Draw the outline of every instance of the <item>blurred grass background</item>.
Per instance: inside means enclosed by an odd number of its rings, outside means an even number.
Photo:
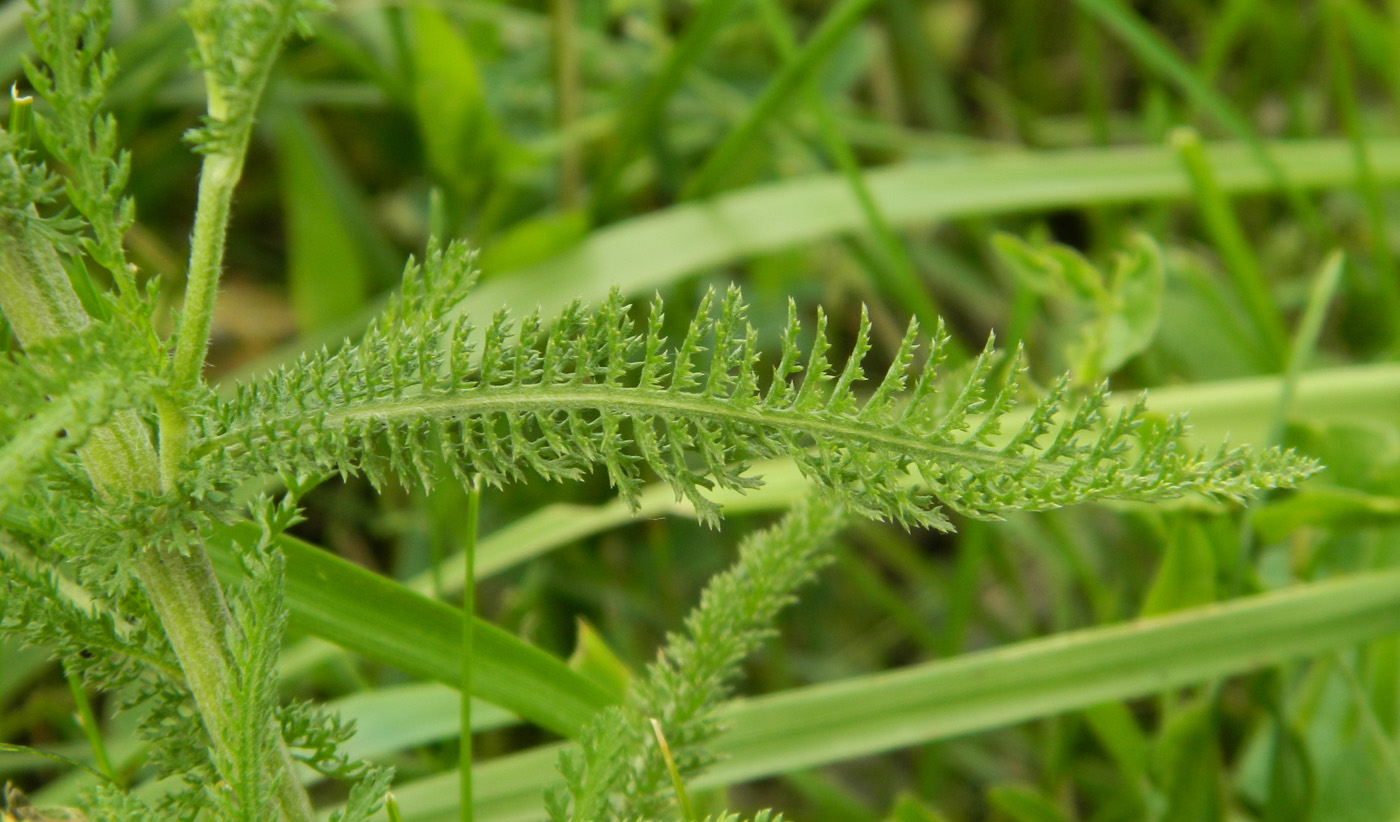
[[[1197,500],[1168,508],[1091,507],[989,523],[959,521],[955,537],[858,524],[843,535],[837,566],[784,618],[780,639],[753,662],[748,690],[764,694],[1395,565],[1400,561],[1400,385],[1393,374],[1400,320],[1393,212],[1400,175],[1400,3],[1165,0],[1131,5],[1113,0],[696,0],[400,3],[344,0],[286,53],[271,84],[236,209],[215,329],[213,376],[224,384],[358,331],[431,231],[480,246],[484,282],[464,310],[481,320],[498,307],[551,311],[576,295],[598,301],[614,283],[638,303],[659,291],[679,323],[709,285],[742,283],[771,342],[792,297],[805,317],[821,303],[847,348],[864,304],[876,322],[874,362],[888,362],[908,320],[944,317],[963,351],[1024,342],[1038,380],[1073,367],[1085,324],[1135,311],[1136,344],[1104,369],[1118,389],[1151,388],[1188,410],[1214,387],[1221,399],[1199,419],[1201,442],[1286,440],[1329,465],[1305,490],[1238,511]],[[1389,637],[1263,672],[729,787],[731,808],[776,806],[798,820],[1394,819],[1400,812],[1400,642]],[[771,503],[738,508],[718,534],[658,503],[634,517],[596,480],[563,487],[528,484],[485,496],[480,608],[494,622],[604,678],[640,668],[689,607],[706,578],[729,562],[738,534],[771,518]],[[198,164],[181,142],[203,103],[178,5],[158,0],[121,0],[112,36],[122,70],[110,100],[133,156],[138,222],[128,239],[135,258],[178,305]],[[460,490],[374,495],[364,483],[330,481],[310,493],[300,535],[373,570],[453,600],[462,582],[436,564],[463,545]],[[452,766],[453,701],[397,672],[305,641],[288,647],[288,694],[343,701],[368,731],[376,720],[398,735],[380,751],[409,783]],[[67,684],[40,652],[0,649],[0,739],[88,756]],[[1041,280],[998,249],[1002,234],[1072,249],[1104,272],[1145,234],[1160,258],[1161,294],[1136,304]],[[1305,378],[1339,374],[1349,393],[1315,390],[1290,409],[1270,394],[1242,400],[1251,379],[1282,374],[1293,350]],[[77,784],[53,763],[6,755],[0,769],[41,799],[64,800]],[[549,739],[487,710],[476,749],[488,759]],[[0,6],[0,80],[19,79],[24,3]],[[115,758],[138,763],[119,716],[105,719]],[[1298,332],[1309,299],[1327,312],[1315,338]],[[1335,285],[1319,274],[1333,249],[1346,255]]]

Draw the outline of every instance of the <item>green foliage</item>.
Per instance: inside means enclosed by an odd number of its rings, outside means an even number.
[[[29,0],[31,13],[26,22],[35,51],[42,63],[25,62],[26,74],[35,91],[53,107],[55,118],[36,118],[36,131],[46,148],[69,168],[71,176],[63,185],[70,204],[81,214],[92,235],[83,239],[83,248],[111,275],[124,292],[135,284],[122,246],[123,236],[135,220],[134,202],[123,194],[130,174],[130,154],[119,150],[115,116],[101,111],[103,98],[117,71],[115,55],[104,47],[111,23],[110,5],[99,0]]]
[[[134,687],[134,692],[150,695],[164,688],[180,688],[179,666],[149,612],[138,598],[123,602],[119,612],[108,603],[92,601],[83,590],[61,574],[52,558],[38,554],[15,538],[6,536],[0,555],[1,585],[6,594],[0,601],[0,629],[13,632],[32,644],[53,649],[66,660],[71,669],[93,685],[115,692]]]
[[[0,539],[0,631],[59,656],[68,671],[80,675],[86,684],[119,696],[117,704],[125,710],[140,710],[144,714],[138,726],[138,736],[154,745],[148,764],[154,774],[210,783],[213,772],[208,760],[208,737],[199,719],[188,710],[190,695],[180,665],[145,597],[128,586],[124,595],[93,598],[88,590],[64,575],[62,559],[43,538],[34,540],[31,548],[8,536]],[[110,787],[96,793],[93,806],[119,820],[145,806]],[[180,818],[198,806],[190,796],[201,788],[173,792],[161,802],[168,811],[185,806]]]
[[[150,428],[157,408],[189,404],[191,388],[171,386],[166,377],[167,344],[155,334],[153,291],[136,285],[120,244],[135,212],[123,193],[130,162],[116,147],[115,119],[99,110],[116,65],[104,42],[111,23],[111,4],[60,2],[34,5],[29,31],[42,64],[26,65],[31,82],[54,112],[35,117],[33,127],[51,154],[67,166],[66,198],[83,222],[52,212],[59,185],[26,146],[26,134],[1,134],[0,221],[0,301],[25,353],[6,352],[0,368],[14,386],[0,405],[0,500],[13,537],[0,550],[6,596],[0,603],[0,626],[56,653],[89,684],[118,692],[121,706],[145,710],[139,732],[156,746],[149,760],[155,774],[180,776],[187,784],[161,799],[159,816],[188,819],[206,810],[225,820],[304,819],[311,810],[291,772],[284,736],[311,752],[318,765],[351,776],[369,776],[350,814],[361,819],[373,810],[388,777],[334,753],[347,736],[347,726],[309,711],[282,717],[275,673],[286,617],[280,554],[269,550],[270,535],[243,556],[249,579],[226,611],[221,588],[210,581],[201,541],[212,521],[237,516],[233,502],[216,488],[198,488],[181,495],[155,492]],[[205,52],[219,101],[208,146],[252,125],[253,107],[295,8],[272,10],[251,2],[195,10],[206,35],[234,38]],[[95,795],[100,813],[124,819],[144,812],[143,804],[107,792]],[[84,253],[112,274],[118,296],[94,293],[86,275]],[[292,521],[285,513],[263,516],[266,535]]]
[[[772,811],[765,810],[757,813],[751,817],[745,817],[738,814],[727,813],[716,816],[709,817],[706,822],[782,822],[783,818],[781,814],[774,815]]]
[[[155,813],[142,799],[111,785],[104,784],[94,789],[86,806],[94,809],[89,817],[92,822],[142,822],[153,818]]]
[[[1087,152],[1077,156],[891,168],[867,176],[855,163],[914,143],[890,123],[856,122],[823,98],[844,84],[887,93],[889,77],[852,74],[878,33],[868,0],[847,0],[818,15],[801,46],[780,35],[785,63],[775,80],[701,66],[708,50],[750,37],[741,3],[704,2],[644,95],[616,119],[560,124],[564,153],[598,153],[593,136],[610,122],[621,124],[594,187],[593,219],[623,215],[641,183],[659,203],[736,180],[758,131],[801,145],[777,116],[805,89],[861,208],[820,197],[837,180],[783,182],[596,231],[539,197],[537,160],[555,148],[517,149],[518,123],[499,116],[500,53],[520,50],[431,9],[355,15],[334,53],[357,55],[357,37],[383,48],[394,68],[361,59],[349,91],[363,74],[388,77],[390,104],[415,113],[429,165],[447,183],[453,224],[487,238],[498,223],[564,227],[570,241],[497,256],[538,266],[527,276],[492,281],[474,293],[473,256],[460,241],[408,266],[402,290],[357,341],[307,357],[219,395],[202,378],[233,190],[282,44],[305,29],[315,0],[195,0],[187,15],[208,99],[203,125],[188,135],[204,156],[186,297],[175,337],[163,336],[154,284],[137,276],[123,238],[151,255],[127,188],[130,160],[105,97],[166,101],[170,88],[142,87],[156,49],[130,48],[138,72],[119,78],[110,38],[113,8],[101,0],[30,0],[33,58],[24,71],[46,106],[0,141],[0,629],[8,638],[47,649],[84,682],[140,716],[137,779],[177,777],[160,798],[104,785],[86,795],[87,817],[307,821],[314,814],[296,765],[349,781],[348,800],[331,820],[362,822],[378,812],[393,772],[361,760],[351,749],[354,724],[311,702],[283,703],[278,672],[288,626],[335,639],[379,620],[358,649],[416,676],[496,664],[491,696],[536,710],[551,693],[578,698],[550,716],[519,712],[570,735],[609,697],[541,649],[311,547],[280,548],[300,514],[296,498],[320,476],[361,474],[382,490],[393,479],[429,490],[449,475],[499,487],[604,474],[621,498],[596,510],[694,514],[718,524],[722,505],[749,493],[749,511],[816,491],[777,526],[747,540],[622,704],[602,709],[558,762],[564,784],[545,797],[553,820],[664,819],[676,816],[654,719],[684,780],[716,768],[721,781],[782,771],[1132,697],[1376,637],[1396,619],[1390,578],[1203,608],[1226,593],[1218,583],[1231,529],[1161,528],[1171,540],[1142,612],[1169,618],[920,665],[898,676],[732,705],[741,666],[827,557],[824,546],[850,517],[951,531],[954,515],[991,520],[1088,500],[1238,499],[1303,479],[1319,462],[1282,448],[1198,450],[1181,418],[1150,415],[1141,399],[1120,409],[1101,379],[1135,358],[1145,375],[1161,366],[1156,334],[1171,306],[1162,254],[1154,240],[1128,240],[1128,252],[1104,267],[1102,253],[1002,239],[999,248],[1031,288],[1070,306],[1071,373],[1043,389],[1028,382],[1026,357],[991,345],[959,366],[961,345],[940,324],[883,338],[869,318],[933,305],[926,268],[963,329],[994,317],[1001,307],[985,282],[944,282],[885,224],[1132,196],[1175,196],[1174,182],[1144,158],[1167,155]],[[821,314],[804,330],[794,301],[785,321],[769,316],[765,288],[753,308],[735,288],[708,291],[677,336],[659,298],[639,310],[615,289],[594,309],[577,302],[473,325],[462,309],[547,280],[587,289],[595,268],[632,284],[674,281],[682,272],[864,225],[876,227],[883,263],[901,278],[860,293],[872,304],[851,330]],[[1168,818],[1222,818],[1236,810],[1227,794],[1229,718],[1212,697],[1164,711],[1155,748],[1136,713],[1116,703],[1087,718],[1127,787],[1121,808],[1161,806]],[[1396,658],[1378,652],[1357,719],[1270,705],[1271,749],[1255,740],[1268,817],[1345,792],[1344,773],[1312,773],[1320,735],[1354,725],[1373,735],[1335,742],[1348,761],[1383,761],[1394,733]],[[959,552],[956,584],[948,585],[946,629],[916,632],[917,652],[948,653],[968,643],[978,581],[997,574],[997,597],[1030,599],[1024,589],[1073,577],[1104,622],[1125,616],[1101,584],[1095,552],[1077,550],[1079,532],[1119,532],[1066,517],[1041,527],[1064,556],[1021,586],[1020,561],[982,531]],[[1391,525],[1397,510],[1393,468],[1372,452],[1340,460],[1375,465],[1375,475],[1262,508],[1252,518],[1269,542],[1358,517]],[[693,86],[720,99],[763,88],[748,111],[726,112],[729,135],[689,181],[675,160],[712,143],[669,128],[667,106],[694,106]],[[867,572],[860,582],[905,625],[945,584],[900,537],[869,539],[891,570],[926,587],[906,606],[897,582]],[[1079,3],[1125,33],[1155,64],[1220,116],[1222,102],[1125,12]],[[1019,820],[1063,817],[1058,769],[1036,788],[1008,785],[988,798],[1000,813]],[[1260,169],[1282,175],[1258,136],[1245,127],[1257,164],[1221,169],[1213,206],[1228,210],[1222,191],[1254,189]],[[337,172],[287,175],[305,189],[294,205],[310,227],[341,194],[314,191]],[[1295,148],[1309,185],[1344,177],[1337,152]],[[627,3],[622,38],[637,29],[667,46],[668,14]],[[893,61],[940,70],[944,56],[907,54],[919,25],[895,26]],[[1037,748],[1059,769],[1075,726],[1055,723]],[[333,283],[355,233],[341,231],[315,281]],[[724,716],[760,719],[725,760]],[[551,4],[562,64],[574,4]],[[534,18],[516,8],[471,11],[527,31]],[[305,317],[341,317],[364,298],[302,307]],[[277,503],[238,501],[279,479],[293,490]],[[1272,556],[1252,588],[1302,572]],[[1032,300],[1018,306],[1015,338],[1035,339]],[[1328,569],[1353,547],[1298,559],[1298,568]],[[316,93],[318,80],[282,86],[281,107]],[[609,78],[636,56],[610,50],[596,73]],[[1077,595],[1053,603],[1055,627],[1070,626]],[[556,527],[542,540],[549,548],[595,530]],[[547,573],[505,608],[530,610]],[[710,816],[719,822],[776,822],[774,813]],[[890,0],[890,20],[915,21],[914,4]],[[392,590],[393,614],[356,593]],[[228,542],[224,580],[205,551]],[[1045,181],[1084,174],[1047,201]],[[575,527],[581,508],[561,505],[551,513]],[[897,818],[938,815],[915,799]],[[812,704],[841,727],[811,728]],[[301,254],[315,256],[314,228],[301,232]],[[293,73],[326,71],[320,51]],[[621,681],[624,663],[592,652]]]
[[[41,219],[37,209],[52,204],[64,182],[38,160],[24,136],[0,129],[0,217],[11,230],[37,233],[52,242],[62,242],[81,225],[77,220]]]
[[[1118,254],[1109,273],[1105,274],[1074,249],[1058,244],[1031,245],[1011,235],[999,234],[993,238],[994,247],[1005,263],[1027,288],[1051,300],[1071,307],[1064,325],[1077,331],[1077,337],[1064,347],[1077,383],[1090,385],[1116,372],[1127,360],[1149,348],[1159,325],[1165,287],[1161,252],[1150,238],[1138,234],[1127,251]]]
[[[0,377],[10,388],[0,400],[0,435],[6,439],[0,449],[0,507],[19,501],[25,494],[44,496],[29,482],[33,473],[67,466],[64,456],[81,450],[98,427],[110,421],[117,412],[148,404],[164,383],[152,370],[148,352],[139,347],[124,330],[110,323],[95,322],[80,333],[40,340],[28,345],[22,358],[9,353],[0,355]]]
[[[393,775],[393,769],[381,768],[371,768],[363,778],[353,784],[350,790],[349,798],[344,809],[331,814],[329,822],[364,822],[376,813],[384,803]]]
[[[76,464],[59,459],[58,442],[72,449],[115,413],[170,396],[162,378],[121,379],[148,370],[141,348],[130,348],[90,381],[107,393],[81,394],[82,383],[58,384],[83,365],[69,334],[31,346],[33,357],[14,367],[29,387],[4,414],[18,427],[5,446],[15,500],[29,485],[26,466],[38,466],[75,489],[67,495],[31,494],[26,501],[61,552],[88,560],[79,581],[121,602],[140,595],[128,568],[147,544],[195,556],[211,522],[232,516],[226,487],[268,473],[362,472],[380,486],[392,475],[431,486],[439,456],[464,481],[479,475],[496,486],[523,479],[527,469],[551,480],[574,479],[600,465],[628,502],[637,504],[645,465],[713,525],[720,511],[708,492],[756,488],[745,467],[758,459],[791,458],[826,494],[861,515],[948,530],[940,503],[969,516],[993,518],[1010,509],[1038,510],[1090,499],[1162,499],[1190,491],[1233,497],[1297,480],[1316,467],[1284,450],[1191,452],[1181,444],[1182,420],[1147,423],[1143,401],[1110,415],[1106,386],[1073,400],[1065,377],[1031,407],[1018,429],[1003,436],[1001,421],[1023,399],[1021,355],[1005,361],[990,345],[951,388],[937,375],[948,337],[940,327],[926,347],[911,323],[886,374],[865,397],[857,396],[871,325],[863,315],[854,350],[837,369],[821,314],[807,353],[798,344],[802,331],[791,305],[776,368],[765,384],[758,375],[758,342],[738,290],[706,295],[682,339],[674,346],[663,336],[664,310],[657,299],[642,326],[616,291],[594,312],[575,302],[549,323],[532,314],[517,329],[501,311],[481,335],[451,312],[476,280],[470,252],[455,242],[406,271],[404,287],[358,343],[315,355],[240,390],[232,401],[201,397],[179,494],[108,502],[83,491]],[[556,818],[647,817],[664,810],[665,763],[649,751],[647,719],[662,722],[682,775],[693,775],[710,761],[703,745],[717,731],[710,713],[788,595],[820,561],[796,545],[816,545],[815,535],[780,532],[743,557],[734,575],[720,577],[690,623],[691,639],[677,639],[632,694],[627,708],[605,710],[577,753],[560,762],[570,793],[549,800]],[[209,762],[176,744],[163,761],[188,775],[213,768],[223,786],[178,794],[171,804],[204,802],[228,820],[273,815],[285,784],[283,744],[312,750],[311,760],[344,775],[367,777],[352,814],[374,805],[372,789],[388,776],[347,762],[333,751],[345,736],[337,721],[278,709],[273,665],[285,621],[279,558],[262,547],[242,554],[247,581],[235,601],[222,639],[228,665]],[[815,504],[793,521],[833,529],[832,510]],[[294,509],[266,510],[263,533],[270,536],[292,522]],[[89,324],[90,337],[109,326]]]
[[[1145,402],[1112,414],[1104,384],[1075,403],[1064,377],[1031,408],[1024,424],[1005,438],[1000,429],[1003,418],[1019,402],[1024,365],[1020,352],[1003,366],[990,341],[961,384],[947,388],[936,378],[947,336],[941,328],[921,352],[917,322],[911,324],[886,375],[863,401],[857,394],[871,325],[864,317],[852,352],[837,372],[831,359],[824,315],[818,314],[814,341],[805,356],[797,344],[802,329],[791,306],[778,365],[766,387],[760,385],[757,339],[738,289],[705,296],[682,341],[673,347],[663,335],[664,311],[658,299],[642,326],[616,291],[594,312],[575,302],[551,321],[532,314],[517,327],[500,311],[478,340],[472,325],[447,314],[476,278],[466,247],[454,244],[407,270],[402,295],[369,327],[360,343],[306,357],[260,382],[241,385],[235,400],[207,408],[192,456],[221,474],[252,476],[279,471],[362,473],[381,486],[391,472],[431,486],[434,468],[428,454],[440,454],[459,478],[479,475],[494,486],[523,479],[525,468],[553,481],[576,478],[597,465],[634,505],[645,465],[714,524],[719,511],[705,491],[756,487],[744,467],[753,460],[785,456],[856,514],[913,526],[951,528],[938,502],[972,517],[994,518],[1007,510],[1042,510],[1093,499],[1164,499],[1192,491],[1228,497],[1295,482],[1316,466],[1279,449],[1194,452],[1182,446],[1183,420],[1145,425]]]
[[[285,40],[295,31],[309,32],[308,15],[329,8],[320,0],[197,0],[190,5],[187,15],[195,39],[198,63],[207,85],[209,113],[202,127],[191,132],[186,138],[200,151],[208,154],[229,153],[241,160],[260,100],[273,65]]]
[[[218,786],[208,786],[211,804],[224,819],[246,822],[269,818],[277,813],[274,801],[280,786],[275,782],[287,776],[276,764],[281,754],[281,735],[273,731],[278,701],[276,667],[286,620],[283,600],[283,561],[279,555],[252,551],[243,556],[248,577],[232,604],[234,621],[227,638],[232,663],[224,707],[235,731],[231,748],[214,751],[214,763],[222,778]]]
[[[667,766],[653,735],[651,720],[659,723],[682,779],[694,776],[713,761],[706,747],[721,729],[713,710],[731,694],[743,660],[772,635],[776,614],[793,601],[796,591],[830,560],[826,546],[846,518],[841,509],[815,503],[800,505],[777,525],[745,539],[734,567],[712,579],[686,622],[685,634],[672,634],[657,659],[630,688],[626,705],[602,711],[580,738],[580,749],[562,752],[558,765],[565,783],[547,794],[546,805],[554,822],[653,819],[664,818],[671,804]]]

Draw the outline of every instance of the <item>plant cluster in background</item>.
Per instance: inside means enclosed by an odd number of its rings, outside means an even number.
[[[836,0],[830,3],[314,3],[303,0],[34,0],[0,10],[0,70],[19,79],[0,138],[0,372],[0,769],[6,814],[102,819],[778,820],[1084,819],[1387,818],[1400,808],[1400,572],[1395,569],[1399,301],[1384,189],[1400,172],[1382,102],[1400,94],[1395,21],[1360,2],[1163,4],[1144,17],[1117,1]],[[1296,68],[1310,49],[1327,69],[1317,77]]]

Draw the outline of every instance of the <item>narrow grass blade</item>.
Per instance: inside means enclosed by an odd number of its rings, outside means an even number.
[[[504,304],[521,311],[537,305],[545,315],[556,312],[574,297],[600,302],[615,285],[625,295],[648,294],[707,268],[729,265],[760,254],[813,242],[862,228],[866,218],[841,174],[827,174],[754,186],[698,203],[681,204],[603,228],[569,250],[537,264],[502,272],[477,287],[458,309],[470,317],[487,317]],[[867,182],[876,204],[893,228],[932,224],[947,220],[1109,203],[1189,199],[1191,186],[1171,148],[1151,146],[1008,154],[951,161],[894,164],[867,173]],[[1275,159],[1289,167],[1293,184],[1306,189],[1353,186],[1357,171],[1346,141],[1326,140],[1277,144]],[[1274,189],[1268,172],[1243,144],[1216,144],[1205,149],[1223,191],[1230,194],[1262,193]],[[355,336],[383,307],[380,302],[354,320],[312,335],[226,376],[224,383],[259,375],[307,350]],[[1400,183],[1400,139],[1370,143],[1375,179],[1384,184]]]
[[[1294,335],[1279,396],[1270,425],[1267,443],[1278,443],[1282,441],[1286,421],[1305,369],[1313,357],[1328,313],[1336,299],[1346,262],[1342,252],[1336,250],[1326,258],[1314,278],[1303,315],[1300,319]]]
[[[1358,100],[1342,3],[1331,2],[1324,5],[1326,43],[1331,69],[1333,94],[1345,133],[1352,146],[1358,179],[1358,188],[1365,204],[1371,235],[1369,249],[1372,253],[1376,270],[1377,295],[1386,301],[1387,315],[1393,317],[1400,306],[1400,282],[1397,278],[1398,265],[1389,238],[1389,222],[1381,189],[1372,167],[1370,144],[1362,119],[1361,107]]]
[[[483,178],[494,159],[497,124],[488,106],[478,62],[471,45],[441,10],[424,5],[410,7],[410,27],[414,40],[413,100],[429,165],[457,193],[473,192],[490,181]]]
[[[364,307],[369,284],[368,268],[357,239],[362,233],[346,220],[341,205],[349,195],[347,181],[335,173],[327,151],[316,136],[309,121],[294,109],[283,109],[273,119],[284,206],[286,210],[289,260],[287,274],[292,306],[301,330],[319,327],[354,314]]]
[[[0,753],[28,755],[50,760],[75,768],[83,769],[94,776],[104,780],[111,781],[106,775],[81,762],[63,755],[23,745],[0,742]]]
[[[679,86],[687,70],[696,62],[735,6],[735,0],[707,0],[702,3],[664,64],[652,77],[640,94],[627,102],[621,117],[616,145],[595,182],[590,210],[597,218],[610,205],[621,172],[639,144],[654,131],[664,112],[666,104]]]
[[[700,203],[683,204],[597,230],[586,241],[547,261],[502,275],[480,285],[461,305],[468,316],[485,317],[503,304],[523,310],[537,304],[548,315],[576,296],[599,300],[615,285],[625,294],[644,294],[706,268],[730,264],[758,254],[807,243],[860,228],[867,220],[841,174],[828,174],[751,187]],[[1187,199],[1192,189],[1173,151],[1164,147],[1133,147],[1001,155],[965,161],[896,164],[867,173],[867,183],[878,207],[893,227],[935,223],[945,220],[1101,203]],[[1289,167],[1293,184],[1305,188],[1351,186],[1357,178],[1349,144],[1343,141],[1310,141],[1276,146],[1274,158]],[[1242,144],[1221,144],[1206,149],[1222,190],[1235,195],[1275,189],[1267,168]],[[1376,141],[1371,144],[1376,179],[1393,184],[1400,180],[1400,141]]]
[[[1249,147],[1254,157],[1268,172],[1276,187],[1283,191],[1298,217],[1314,238],[1320,240],[1329,236],[1329,231],[1316,209],[1302,194],[1300,185],[1284,170],[1290,166],[1273,152],[1247,118],[1238,113],[1226,97],[1206,82],[1156,33],[1119,0],[1074,0],[1080,8],[1093,16],[1120,38],[1128,49],[1151,70],[1177,86],[1193,103],[1205,111]]]
[[[1200,443],[1219,442],[1228,435],[1230,442],[1260,444],[1268,442],[1270,426],[1282,383],[1280,377],[1258,377],[1153,390],[1149,395],[1150,406],[1156,413],[1188,413],[1194,439]],[[1376,365],[1340,367],[1301,374],[1291,401],[1289,417],[1332,423],[1400,424],[1400,407],[1394,400],[1400,393],[1400,365],[1386,363]]]
[[[814,115],[825,150],[847,181],[864,215],[880,258],[872,270],[883,292],[890,295],[926,327],[935,328],[941,314],[919,278],[919,274],[902,240],[894,231],[871,194],[856,155],[840,130],[834,115],[817,87],[809,79],[802,90],[807,109]],[[798,58],[798,46],[787,13],[776,0],[761,0],[757,6],[783,61],[790,63]],[[967,352],[958,352],[965,359]]]
[[[949,738],[1114,700],[1134,698],[1400,632],[1400,571],[1384,571],[1299,587],[1152,619],[1068,633],[957,658],[751,700],[727,712],[732,731],[715,746],[723,759],[700,783],[721,784],[852,758],[928,740]]]
[[[1263,443],[1278,444],[1282,442],[1286,423],[1296,396],[1303,369],[1313,356],[1326,316],[1336,297],[1345,265],[1345,259],[1341,251],[1334,251],[1324,261],[1314,279],[1303,315],[1298,324],[1286,363],[1285,371]],[[1237,547],[1239,554],[1234,564],[1232,592],[1237,593],[1243,589],[1243,573],[1252,561],[1251,556],[1254,540],[1254,526],[1252,516],[1241,517]],[[1251,510],[1258,506],[1251,503]]]
[[[582,108],[581,64],[579,55],[578,10],[574,0],[551,0],[549,5],[550,41],[553,54],[553,78],[556,104],[555,109],[557,129],[562,136],[558,167],[558,199],[561,209],[569,211],[578,207],[584,182],[582,158],[579,142],[571,137]]]
[[[787,60],[781,70],[763,91],[744,120],[730,131],[685,188],[682,196],[687,199],[707,196],[718,189],[735,161],[759,142],[759,132],[801,86],[819,64],[859,21],[874,0],[843,0],[823,20],[811,37],[791,60]]]
[[[286,595],[294,628],[334,642],[345,649],[421,677],[457,686],[460,681],[459,659],[462,649],[461,611],[415,593],[397,583],[356,566],[304,542],[284,536],[277,541],[286,556]],[[600,686],[572,671],[561,661],[479,619],[474,622],[474,694],[555,732],[571,737],[593,714],[614,700]],[[222,529],[209,544],[211,558],[220,573],[231,577],[239,572],[230,541],[257,537],[250,524]]]
[[[732,703],[721,712],[730,729],[714,746],[721,759],[711,771],[691,783],[697,789],[737,783],[924,743],[962,736],[1118,700],[1136,698],[1363,642],[1400,631],[1400,571],[1390,570],[1297,587],[1161,617],[1057,635],[951,659]],[[551,768],[557,748],[547,746],[480,765],[477,818],[483,822],[521,822],[540,819],[539,792],[557,778]],[[419,822],[453,819],[456,812],[456,774],[445,774],[404,786],[396,792],[403,807]]]
[[[1170,142],[1177,151],[1192,182],[1194,196],[1205,230],[1216,247],[1229,279],[1250,316],[1270,370],[1277,370],[1283,364],[1287,342],[1282,318],[1276,301],[1271,294],[1258,259],[1240,224],[1231,204],[1218,183],[1216,171],[1206,156],[1199,136],[1194,129],[1179,127],[1171,133]]]
[[[959,98],[955,91],[949,69],[935,52],[932,41],[922,23],[921,12],[925,9],[910,0],[887,0],[882,5],[887,21],[887,28],[896,60],[900,65],[905,95],[920,124],[934,127],[943,132],[963,132],[967,129]]]

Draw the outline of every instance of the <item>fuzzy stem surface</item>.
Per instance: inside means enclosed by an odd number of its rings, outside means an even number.
[[[207,155],[202,166],[185,297],[171,370],[172,390],[176,393],[197,385],[201,377],[212,324],[212,315],[224,253],[233,192],[241,175],[246,138],[235,149]],[[188,421],[183,409],[170,402],[162,402],[159,407],[162,436],[160,460],[162,479],[168,489],[178,475],[188,451]]]
[[[141,552],[134,573],[150,599],[175,652],[213,745],[226,750],[230,725],[223,707],[224,682],[228,682],[227,633],[237,629],[206,553],[196,547],[186,556],[155,546]],[[90,323],[50,243],[32,232],[24,232],[13,218],[0,221],[0,306],[21,344],[28,346],[53,336],[79,333]],[[98,492],[106,498],[161,490],[161,476],[156,453],[144,423],[135,412],[127,409],[96,431],[79,453]],[[273,766],[284,770],[277,801],[283,822],[309,822],[315,818],[310,802],[296,775],[292,759],[279,734],[280,762]]]

